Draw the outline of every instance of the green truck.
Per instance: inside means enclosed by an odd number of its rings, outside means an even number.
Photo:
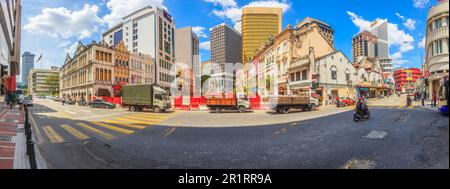
[[[155,84],[143,84],[139,85],[127,85],[123,86],[122,97],[122,107],[128,107],[130,111],[142,111],[145,109],[152,109],[155,113],[164,112],[172,107],[171,106],[169,95],[167,91],[163,89],[159,86]]]

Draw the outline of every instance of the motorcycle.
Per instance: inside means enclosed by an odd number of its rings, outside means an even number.
[[[370,112],[365,104],[364,106],[363,104],[363,107],[359,107],[355,110],[354,117],[354,121],[357,122],[361,120],[366,120],[370,118]]]

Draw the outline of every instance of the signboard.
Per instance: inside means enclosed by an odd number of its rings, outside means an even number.
[[[428,71],[425,72],[425,77],[428,78],[431,76],[430,72]]]

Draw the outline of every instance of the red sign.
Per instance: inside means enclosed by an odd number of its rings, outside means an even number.
[[[429,78],[431,74],[429,73],[431,72],[427,71],[425,73],[425,77],[428,78]]]

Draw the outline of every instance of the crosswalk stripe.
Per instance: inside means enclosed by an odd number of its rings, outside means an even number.
[[[114,139],[115,137],[112,135],[103,131],[99,130],[88,125],[83,123],[79,123],[76,125],[78,125],[83,128],[87,130],[104,138],[110,140]]]
[[[61,143],[66,141],[50,126],[44,126],[43,129],[44,133],[48,136],[49,140],[53,143]]]
[[[131,124],[135,124],[133,123],[140,124],[144,124],[148,125],[155,124],[160,122],[162,121],[145,121],[133,119],[121,118],[115,118],[115,120],[118,120],[124,123]]]
[[[154,118],[148,117],[150,118],[140,117],[130,116],[126,116],[121,118],[129,119],[133,119],[145,121],[162,121],[168,118]]]
[[[116,124],[127,127],[139,129],[143,129],[147,127],[139,125],[128,124],[123,122],[111,120],[103,120],[102,122],[114,124]]]
[[[70,126],[66,124],[62,124],[64,125],[60,125],[60,126],[75,137],[80,140],[85,140],[90,138],[90,137],[83,133]]]
[[[118,127],[103,123],[99,122],[89,122],[91,123],[98,126],[102,127],[118,132],[126,134],[130,134],[134,133],[134,131],[126,129],[125,129]]]

